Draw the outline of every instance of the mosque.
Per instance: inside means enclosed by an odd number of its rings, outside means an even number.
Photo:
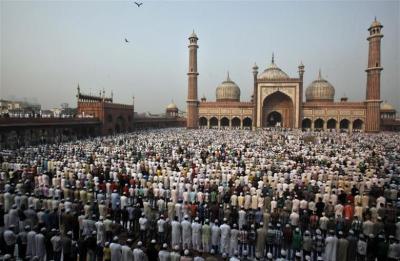
[[[380,75],[383,68],[381,64],[381,40],[383,36],[381,23],[375,19],[368,29],[369,35],[367,39],[369,43],[366,94],[365,101],[349,101],[344,97],[335,102],[335,88],[329,81],[323,78],[320,71],[318,77],[305,88],[305,101],[303,101],[303,79],[305,67],[301,62],[298,68],[298,75],[293,78],[276,65],[273,55],[270,66],[261,72],[256,64],[252,68],[253,80],[254,84],[252,97],[250,101],[240,101],[240,87],[233,81],[228,73],[226,79],[216,89],[216,101],[209,101],[204,97],[198,100],[198,90],[197,81],[198,77],[197,62],[198,36],[193,32],[189,37],[189,63],[187,107],[187,128],[244,128],[253,129],[269,127],[298,128],[314,130],[322,130],[380,132],[386,123],[395,122],[396,112],[390,104],[382,103],[380,95]]]

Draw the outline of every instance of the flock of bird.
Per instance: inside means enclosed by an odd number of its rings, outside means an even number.
[[[141,7],[142,4],[143,6],[143,3],[141,2],[136,2],[136,1],[133,3],[137,5],[137,7]],[[125,40],[125,43],[129,43],[130,42],[127,38],[123,39]]]

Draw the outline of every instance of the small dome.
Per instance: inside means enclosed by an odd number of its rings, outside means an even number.
[[[265,80],[283,80],[291,78],[277,66],[274,62],[274,56],[272,56],[272,61],[271,65],[258,76],[258,79]]]
[[[228,71],[227,77],[228,78],[224,81],[217,87],[216,92],[216,100],[219,101],[240,101],[240,89],[236,83],[231,80],[229,76],[229,72]]]
[[[192,38],[198,38],[194,31],[193,29],[193,31],[189,37],[189,39]]]
[[[381,103],[380,108],[381,111],[395,111],[395,109],[393,105],[385,101],[386,102]]]
[[[322,78],[321,74],[321,70],[319,73],[318,79],[313,81],[307,88],[306,91],[306,100],[309,101],[317,100],[318,101],[332,101],[334,100],[335,90],[333,86],[326,80]]]
[[[167,109],[178,109],[176,104],[174,102],[170,102],[172,103],[168,104]]]
[[[375,27],[383,27],[379,21],[377,21],[376,16],[375,18],[370,27],[370,28]]]

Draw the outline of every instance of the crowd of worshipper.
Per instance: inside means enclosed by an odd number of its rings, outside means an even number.
[[[1,151],[0,158],[0,233],[0,260],[122,261],[157,260],[163,261],[242,260],[325,260],[329,261],[400,260],[400,135],[393,133],[368,134],[358,133],[352,134],[325,132],[302,132],[298,130],[205,130],[163,129],[94,138],[66,143],[21,148],[13,151]]]

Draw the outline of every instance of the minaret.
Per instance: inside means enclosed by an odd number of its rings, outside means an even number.
[[[383,36],[381,33],[381,29],[383,26],[375,19],[368,30],[370,34],[367,39],[369,42],[368,67],[366,70],[367,74],[366,101],[366,113],[365,132],[380,132],[380,102],[381,104],[380,95],[380,75],[383,68],[381,65],[381,57],[380,53],[381,45],[381,39]]]
[[[299,81],[299,102],[300,112],[298,125],[300,129],[302,125],[303,111],[303,78],[305,70],[304,71],[304,66],[302,62],[301,61],[299,67],[298,65]]]
[[[188,44],[189,52],[189,72],[187,73],[188,77],[188,85],[187,108],[187,128],[192,129],[198,128],[198,106],[197,87],[197,83],[198,83],[197,79],[199,74],[197,71],[197,51],[198,47],[197,42],[198,38],[194,31],[189,37],[189,46]]]
[[[252,69],[253,69],[253,106],[253,122],[252,120],[253,129],[257,128],[256,127],[257,111],[257,103],[258,99],[257,94],[257,83],[258,67],[256,63],[255,63]]]

